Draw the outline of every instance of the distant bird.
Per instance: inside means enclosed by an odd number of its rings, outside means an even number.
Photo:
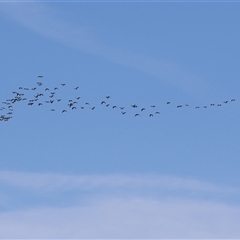
[[[207,106],[203,106],[203,108],[207,108]]]
[[[72,107],[72,110],[77,109],[76,107]]]
[[[57,86],[56,88],[55,86],[54,90],[58,90]]]
[[[141,111],[144,111],[145,109],[146,108],[142,108]]]
[[[125,109],[123,108],[125,107],[120,107],[121,110]]]
[[[127,113],[125,112],[121,112],[123,115]]]
[[[81,97],[76,97],[77,100],[81,99],[79,98]]]
[[[156,107],[154,106],[156,105],[151,105],[152,108]]]
[[[32,90],[36,90],[38,88],[35,87],[33,88],[32,89]],[[26,90],[28,90],[27,88]]]
[[[49,88],[45,88],[45,91],[49,91]]]
[[[210,106],[214,106],[216,104],[211,103],[213,104],[210,104]]]
[[[160,112],[155,112],[155,114],[160,114]]]
[[[113,106],[112,108],[117,108],[117,106]]]
[[[92,107],[91,110],[94,110],[95,108],[96,107]]]
[[[38,106],[41,106],[42,104],[43,103],[38,103]]]
[[[111,98],[109,97],[111,96],[106,96],[107,99]]]
[[[135,118],[137,116],[141,116],[139,114],[135,114]]]
[[[221,106],[221,104],[216,105],[219,106]]]
[[[62,110],[62,113],[67,112],[66,110]]]
[[[178,105],[177,108],[181,108],[182,106],[183,105]]]
[[[43,78],[43,76],[41,75],[39,75],[38,78]]]
[[[55,111],[55,109],[51,109],[51,111]]]
[[[170,102],[167,102],[167,104],[170,104]]]
[[[60,85],[65,86],[67,84],[62,84]]]
[[[40,86],[42,85],[42,82],[37,82],[37,85]]]
[[[62,99],[57,99],[58,102],[62,101],[60,100]]]
[[[135,104],[130,106],[134,107],[132,108],[137,108],[137,105]]]
[[[201,108],[198,106],[194,107],[197,108]]]
[[[236,100],[235,99],[231,99],[232,102]]]
[[[222,102],[226,104],[229,102],[227,101]]]
[[[149,117],[153,117],[153,114],[149,114]]]
[[[28,105],[32,106],[34,103],[33,102],[29,102]]]
[[[101,104],[105,104],[107,102],[103,101],[102,100]]]
[[[76,90],[80,87],[78,86],[74,88]]]
[[[187,104],[185,104],[185,106],[190,106]]]
[[[85,104],[87,105],[91,105],[87,102]]]

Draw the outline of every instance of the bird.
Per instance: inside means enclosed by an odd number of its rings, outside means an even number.
[[[235,99],[231,99],[232,102],[236,100]]]
[[[103,101],[102,100],[101,104],[105,104],[107,102]]]
[[[67,84],[62,84],[60,85],[65,86]]]
[[[38,78],[43,78],[43,76],[41,75],[39,75]]]
[[[111,96],[106,96],[107,99],[111,98],[109,97]]]
[[[55,109],[51,109],[51,111],[55,111]]]
[[[140,114],[135,114],[135,118],[137,116],[140,116]]]
[[[156,113],[155,111],[155,114],[159,114],[161,113],[157,111]]]
[[[45,91],[49,91],[49,88],[45,88]]]
[[[80,87],[78,86],[74,88],[76,90]]]
[[[154,106],[156,105],[151,105],[152,108],[156,107]]]
[[[76,107],[72,107],[72,110],[77,109]]]
[[[122,111],[121,113],[122,113],[123,115],[127,113]]]
[[[76,97],[77,100],[81,99],[79,98],[81,97]]]
[[[113,106],[112,108],[117,108],[117,106]]]
[[[170,102],[167,102],[167,104],[170,104]]]
[[[146,108],[142,108],[141,111],[144,111],[145,109]]]
[[[42,104],[43,103],[38,103],[38,106],[41,106]]]
[[[149,117],[153,117],[153,114],[149,114]]]
[[[137,105],[135,104],[130,106],[134,107],[132,108],[137,108]]]
[[[62,113],[67,112],[66,110],[62,110]]]

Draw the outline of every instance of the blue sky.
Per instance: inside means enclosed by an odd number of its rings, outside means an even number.
[[[1,41],[0,53],[1,59],[0,107],[2,115],[7,115],[5,100],[14,98],[12,91],[23,93],[27,100],[14,103],[11,120],[0,122],[0,170],[0,238],[6,238],[217,238],[240,238],[238,223],[240,219],[240,191],[239,162],[240,153],[239,110],[240,68],[239,50],[240,35],[238,30],[240,18],[240,3],[166,2],[50,2],[0,3]],[[31,106],[27,105],[39,92],[45,95]],[[68,107],[69,100],[77,101],[75,110]],[[56,93],[51,99],[46,88]],[[42,82],[42,86],[37,85],[38,80]],[[24,91],[18,87],[30,88]],[[53,99],[54,103],[45,103]]]

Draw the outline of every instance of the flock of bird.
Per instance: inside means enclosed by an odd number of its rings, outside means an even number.
[[[57,97],[57,91],[59,91],[59,88],[63,88],[67,86],[63,82],[59,87],[55,87],[51,89],[43,87],[43,83],[39,80],[34,88],[19,87],[17,91],[13,91],[13,97],[1,103],[4,105],[0,109],[0,121],[7,121],[11,119],[13,115],[14,110],[14,105],[19,102],[26,102],[28,106],[36,105],[40,107],[47,104],[51,106],[49,111],[54,112],[58,110],[54,107],[56,103],[60,103],[63,99]],[[87,109],[93,110],[97,107],[92,105],[88,102],[80,102],[81,97],[77,95],[79,87],[78,85],[72,89],[76,92],[75,98],[70,99],[65,103],[65,107],[60,110],[62,114],[75,110],[80,109]],[[127,113],[127,107],[121,106],[117,106],[110,103],[111,96],[107,95],[99,102],[99,106],[107,107],[114,109],[119,109],[121,114],[124,115]],[[142,115],[146,110],[147,108],[139,106],[134,104],[127,106],[136,110],[133,116],[138,117]],[[148,107],[150,111],[148,114],[149,117],[153,117],[160,114],[160,112],[154,104]],[[201,106],[202,108],[206,108],[215,106],[220,107],[224,104],[237,101],[233,98],[234,99],[227,100],[217,104],[211,103],[208,105]],[[30,98],[25,93],[30,91],[34,91],[34,95]],[[180,105],[176,105],[176,108],[189,107],[189,104]],[[41,79],[44,77],[40,74],[37,79]],[[164,104],[170,105],[172,103],[169,101]],[[45,91],[40,93],[36,92],[40,90]],[[200,108],[200,106],[195,106],[196,109]]]

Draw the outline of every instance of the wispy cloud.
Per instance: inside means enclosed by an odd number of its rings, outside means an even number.
[[[0,238],[131,238],[240,238],[239,226],[240,216],[240,207],[227,201],[223,202],[219,196],[226,195],[235,197],[239,195],[238,189],[224,187],[192,179],[186,179],[178,177],[166,176],[140,175],[71,175],[44,173],[29,173],[0,171],[0,186],[9,202],[9,206],[4,211],[0,211]],[[30,201],[31,207],[27,205],[31,197],[31,193],[36,195],[35,199]],[[69,204],[61,205],[60,202],[69,202],[68,198],[75,199]],[[209,199],[205,196],[216,196],[217,193],[218,198]],[[72,195],[69,189],[81,194]],[[48,202],[50,195],[52,200]],[[152,192],[159,192],[153,195]],[[2,207],[6,206],[1,203]],[[27,204],[23,204],[25,200]],[[14,205],[18,205],[17,209]]]
[[[99,56],[110,61],[124,66],[133,68],[137,70],[148,74],[174,85],[191,94],[197,95],[209,90],[210,90],[209,85],[201,77],[187,71],[180,66],[160,58],[154,58],[150,56],[135,53],[124,50],[120,45],[118,48],[109,46],[96,40],[98,37],[94,36],[89,29],[87,29],[83,26],[73,26],[64,21],[59,19],[56,15],[56,12],[46,4],[36,3],[27,4],[21,3],[8,3],[4,4],[1,4],[1,12],[5,14],[16,21],[20,24],[41,35],[55,40],[66,45],[93,55]]]
[[[84,206],[65,208],[34,208],[22,211],[17,211],[0,213],[0,237],[3,238],[100,238],[110,238],[114,239],[119,238],[137,238],[141,239],[148,238],[218,238],[240,238],[239,224],[240,218],[240,208],[221,204],[196,201],[184,201],[180,200],[168,201],[163,201],[155,199],[143,198],[132,198],[126,199],[116,198],[108,199],[95,199]]]
[[[139,174],[133,175],[114,174],[102,175],[68,175],[48,173],[30,173],[7,171],[0,171],[0,184],[25,188],[36,189],[43,189],[46,191],[53,191],[57,189],[65,190],[74,189],[90,190],[118,188],[121,189],[134,189],[141,188],[160,189],[183,190],[194,191],[229,194],[239,194],[239,190],[235,188],[219,186],[206,182],[196,180],[170,176],[162,176],[146,174],[140,175]]]

